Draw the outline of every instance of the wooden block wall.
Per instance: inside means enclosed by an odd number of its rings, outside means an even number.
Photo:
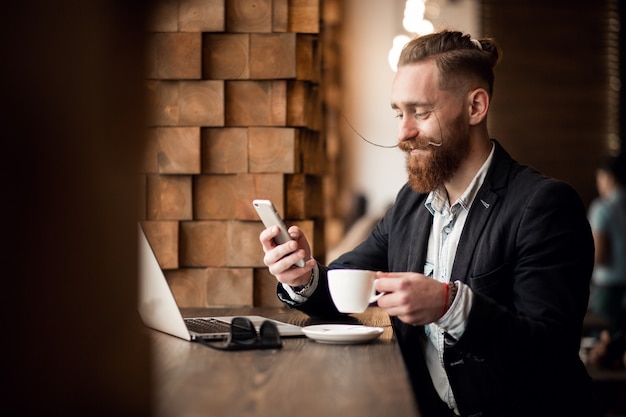
[[[322,206],[326,151],[323,126],[323,101],[319,37],[321,0],[158,0],[150,20],[146,83],[150,104],[148,116],[150,146],[141,161],[141,171],[144,175],[145,212],[142,216],[144,228],[180,306],[187,307],[233,305],[279,305],[275,295],[276,282],[262,262],[263,254],[258,237],[263,227],[250,203],[256,198],[272,199],[288,224],[297,224],[305,230],[313,246],[315,257],[324,260],[324,210]]]

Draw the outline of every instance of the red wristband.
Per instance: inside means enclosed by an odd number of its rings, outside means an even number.
[[[449,290],[449,283],[444,283],[445,288],[443,305],[442,310],[441,316],[442,316],[446,313],[447,309],[448,300]]]

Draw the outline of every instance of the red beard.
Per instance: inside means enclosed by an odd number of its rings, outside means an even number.
[[[453,176],[469,152],[469,139],[467,132],[461,133],[461,129],[457,127],[448,131],[444,141],[443,135],[441,141],[435,140],[431,140],[436,143],[442,142],[442,146],[438,146],[427,145],[426,148],[419,144],[424,142],[419,140],[404,141],[399,144],[399,148],[407,153],[406,160],[406,165],[408,176],[408,182],[413,190],[419,193],[428,193],[441,186]],[[411,148],[421,149],[427,152],[416,155],[410,154]]]

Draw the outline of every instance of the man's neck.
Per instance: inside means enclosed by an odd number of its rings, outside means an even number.
[[[448,195],[449,202],[451,206],[456,202],[465,191],[469,185],[489,156],[494,145],[491,140],[487,139],[476,143],[470,149],[467,159],[461,165],[453,177],[444,184]]]

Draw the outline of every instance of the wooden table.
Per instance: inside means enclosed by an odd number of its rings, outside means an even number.
[[[385,327],[382,337],[372,342],[353,345],[333,345],[319,343],[305,337],[283,338],[284,348],[275,350],[231,351],[219,351],[152,330],[146,329],[151,334],[153,355],[153,391],[154,415],[159,417],[224,416],[320,417],[333,416],[377,416],[419,416],[406,371],[386,313],[375,307],[371,307],[364,313],[350,316],[346,322],[360,322],[366,325]],[[300,325],[321,324],[296,311],[277,308],[239,308],[235,309],[183,309],[184,316],[257,314]]]

